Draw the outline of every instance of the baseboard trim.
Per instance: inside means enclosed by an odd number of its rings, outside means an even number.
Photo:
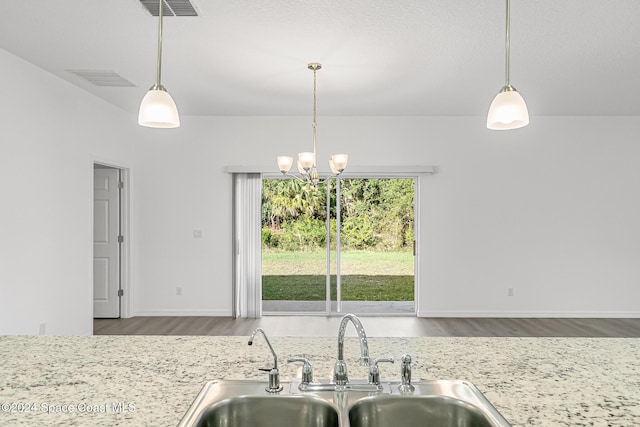
[[[161,310],[138,310],[133,313],[131,317],[148,316],[152,317],[163,316],[173,316],[190,317],[199,316],[222,317],[231,317],[233,313],[229,310],[185,310],[163,309]]]
[[[640,318],[640,312],[636,311],[572,311],[568,312],[544,311],[504,312],[476,311],[439,311],[419,310],[416,314],[417,317],[424,318],[530,318]],[[165,309],[163,310],[139,310],[131,314],[131,317],[146,316],[154,317],[163,316],[182,316],[186,317],[197,316],[224,317],[231,317],[233,313],[229,310],[183,310]],[[275,313],[265,313],[265,315],[271,315]],[[296,315],[305,315],[302,313],[296,313]],[[277,313],[279,315],[285,315],[287,314]]]
[[[475,311],[439,311],[421,310],[417,312],[417,317],[430,318],[446,317],[457,318],[552,318],[640,318],[640,312],[636,311],[542,311],[501,312]]]

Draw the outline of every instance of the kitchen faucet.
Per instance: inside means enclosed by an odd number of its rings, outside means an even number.
[[[349,381],[347,371],[347,366],[344,360],[344,345],[345,331],[348,321],[352,322],[355,328],[359,338],[361,354],[360,357],[360,364],[363,366],[369,366],[370,359],[369,356],[368,344],[365,331],[358,317],[353,314],[347,314],[342,317],[338,333],[338,356],[334,368],[334,380],[335,384],[341,386],[346,385]]]
[[[276,393],[282,390],[284,388],[280,384],[279,377],[279,373],[277,363],[277,356],[266,334],[263,329],[257,328],[251,335],[248,342],[248,345],[252,346],[255,336],[258,332],[262,334],[272,354],[274,359],[274,363],[273,367],[269,371],[269,381],[268,385],[265,390],[270,393]]]

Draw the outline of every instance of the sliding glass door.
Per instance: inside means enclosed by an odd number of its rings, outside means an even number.
[[[327,241],[326,230],[327,217],[325,196],[327,192],[327,184],[321,184],[315,189],[296,180],[290,179],[263,179],[262,212],[262,296],[263,312],[293,313],[300,312],[326,312],[326,293],[327,259],[324,249]]]
[[[341,312],[411,314],[415,312],[414,301],[414,258],[413,253],[414,231],[414,180],[409,178],[389,178],[385,179],[341,179],[339,196],[341,209],[340,258]]]
[[[414,314],[414,209],[415,191],[414,178],[344,178],[331,180],[315,189],[296,180],[263,179],[262,216],[262,300],[264,313],[305,313]]]

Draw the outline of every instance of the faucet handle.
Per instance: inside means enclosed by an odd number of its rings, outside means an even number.
[[[390,357],[386,358],[377,358],[372,360],[370,364],[370,366],[377,366],[377,364],[381,362],[388,363],[394,363],[395,361],[393,357]]]
[[[374,359],[370,362],[369,367],[369,371],[368,382],[371,384],[376,384],[376,385],[380,383],[380,372],[379,368],[378,363],[382,362],[389,363],[394,363],[394,357],[388,358],[382,358]]]
[[[301,376],[302,380],[302,384],[308,384],[313,382],[313,370],[310,361],[306,358],[299,356],[292,356],[287,359],[287,363],[298,362],[303,362],[302,374]]]

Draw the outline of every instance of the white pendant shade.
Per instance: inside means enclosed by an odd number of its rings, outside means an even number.
[[[348,161],[348,155],[346,154],[336,154],[331,156],[330,164],[332,163],[336,169],[340,172],[344,171],[347,165]]]
[[[165,89],[158,89],[154,87],[147,92],[141,103],[139,111],[138,123],[143,126],[158,128],[173,128],[181,126],[178,112],[176,105],[171,96]]]
[[[300,164],[303,169],[307,170],[311,168],[311,167],[315,165],[315,154],[312,152],[300,152],[298,155],[298,159]]]
[[[293,163],[293,158],[288,156],[278,156],[277,159],[278,166],[280,171],[284,174],[288,173]]]
[[[527,106],[524,99],[516,90],[511,87],[505,87],[493,100],[490,106],[487,118],[487,128],[494,130],[507,130],[520,128],[529,124],[529,116]]]

